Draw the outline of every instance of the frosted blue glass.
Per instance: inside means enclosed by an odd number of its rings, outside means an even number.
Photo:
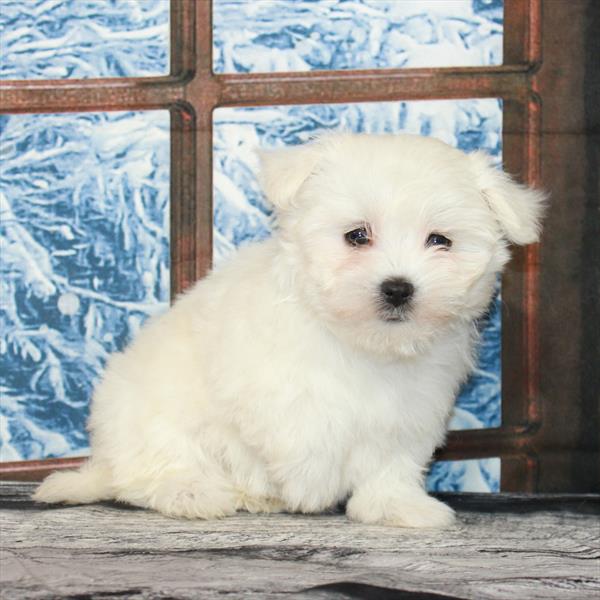
[[[148,316],[168,306],[170,287],[169,228],[169,115],[167,111],[146,112],[0,116],[0,389],[0,460],[36,459],[85,453],[89,445],[85,428],[91,391],[102,371],[108,354],[124,348]]]
[[[426,486],[429,491],[444,492],[463,492],[496,493],[500,491],[500,476],[501,460],[497,458],[482,459],[459,461],[440,461],[432,465],[427,479]]]
[[[498,99],[473,99],[327,105],[314,105],[232,108],[219,108],[214,113],[214,261],[217,268],[237,246],[267,237],[275,224],[272,209],[262,196],[256,177],[258,166],[256,148],[298,144],[325,130],[341,130],[376,133],[389,132],[404,132],[434,136],[465,151],[484,149],[500,161],[502,116],[501,103]],[[461,390],[450,425],[451,429],[474,429],[500,426],[501,380],[500,366],[501,322],[500,299],[499,293],[490,306],[489,314],[481,320],[480,327],[482,332],[478,365],[474,374]]]
[[[272,72],[341,69],[402,68],[498,65],[502,63],[503,0],[213,0],[213,70],[218,73]]]
[[[169,74],[169,0],[0,0],[0,79],[47,79],[156,76]]]
[[[0,461],[86,454],[89,446],[85,427],[89,398],[109,353],[125,347],[148,315],[167,308],[169,291],[169,124],[166,112],[0,116]],[[481,65],[502,63],[503,0],[259,0],[245,1],[219,0],[214,3],[214,67],[219,72]],[[270,235],[274,218],[256,183],[255,148],[302,142],[321,130],[343,128],[356,131],[406,131],[435,136],[466,150],[481,147],[500,158],[501,106],[499,100],[475,100],[217,110],[215,114],[215,260],[217,268],[238,245]],[[0,79],[78,78],[165,75],[169,68],[169,0],[0,0]],[[462,391],[452,422],[454,428],[492,427],[500,424],[500,298],[496,298],[483,328],[480,367]],[[499,460],[435,464],[428,485],[433,489],[483,490],[482,478],[490,491],[498,490]]]

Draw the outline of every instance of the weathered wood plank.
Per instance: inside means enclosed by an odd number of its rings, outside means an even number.
[[[117,597],[141,599],[235,597],[276,598],[291,597],[322,598],[431,598],[515,599],[559,598],[583,600],[600,597],[600,541],[599,500],[598,496],[550,497],[526,497],[483,498],[473,495],[450,497],[450,502],[460,509],[457,526],[445,531],[404,530],[350,523],[343,514],[307,516],[285,514],[264,516],[242,514],[219,521],[178,521],[154,513],[110,504],[57,508],[34,505],[29,499],[31,484],[3,484],[0,488],[0,523],[2,560],[0,597],[7,600],[29,598],[94,598]]]

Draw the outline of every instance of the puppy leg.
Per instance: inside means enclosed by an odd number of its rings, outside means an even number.
[[[422,528],[428,527],[441,528],[451,526],[454,521],[454,513],[452,509],[428,495],[424,490],[421,472],[417,465],[398,460],[378,471],[357,486],[347,505],[346,513],[350,519],[365,523],[378,523],[392,526]]]
[[[145,447],[143,454],[133,457],[121,456],[113,468],[117,500],[146,508],[150,508],[170,517],[207,519],[218,518],[235,513],[238,501],[239,493],[220,464],[196,444],[184,439],[180,435],[179,439],[173,438],[172,444],[163,446],[161,450]]]
[[[260,495],[231,483],[224,473],[214,468],[209,470],[205,467],[201,472],[197,469],[192,471],[164,473],[153,487],[152,492],[148,499],[148,506],[168,516],[188,518],[213,519],[231,515],[240,510],[252,513],[273,513],[285,511],[285,504],[278,498]]]
[[[276,498],[268,497],[260,497],[250,496],[246,494],[241,494],[238,499],[237,510],[243,510],[247,512],[256,514],[258,513],[263,514],[284,512],[286,509],[284,502]]]
[[[304,440],[305,446],[301,451],[287,456],[285,461],[274,462],[270,466],[270,472],[279,489],[279,494],[287,511],[307,514],[320,512],[330,508],[346,497],[348,491],[341,485],[339,469],[334,466],[340,462],[336,455],[323,446],[308,444]]]
[[[236,510],[236,495],[234,490],[219,478],[214,478],[203,476],[193,473],[181,472],[177,473],[164,473],[151,487],[143,504],[169,517],[196,519],[214,519],[234,514]]]

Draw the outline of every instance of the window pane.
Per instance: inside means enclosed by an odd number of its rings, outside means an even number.
[[[500,480],[501,458],[488,458],[484,459],[457,461],[440,461],[432,465],[426,483],[428,491],[445,492],[463,492],[496,493],[500,491]]]
[[[471,99],[331,105],[312,105],[232,108],[219,108],[214,113],[214,260],[217,269],[238,245],[268,237],[272,228],[274,219],[270,205],[265,201],[256,179],[258,168],[257,148],[301,143],[321,131],[332,129],[377,133],[384,132],[403,132],[434,136],[466,151],[483,148],[500,161],[502,117],[501,101],[497,99]],[[490,315],[481,322],[482,338],[478,368],[461,391],[451,423],[451,429],[467,429],[497,427],[501,421],[500,333],[501,329],[500,298],[498,294],[490,308]]]
[[[0,12],[0,79],[51,79],[117,77],[138,77],[164,75],[169,73],[169,0],[2,0]]]
[[[168,307],[170,288],[169,232],[169,115],[168,111],[0,116],[1,155],[0,232],[0,460],[36,459],[86,453],[88,444],[85,426],[91,392],[101,373],[108,354],[124,347],[149,315]]]
[[[351,0],[263,0],[251,2],[244,0],[213,0],[213,68],[216,73],[296,71],[342,69],[400,68],[499,65],[502,61],[503,0]]]

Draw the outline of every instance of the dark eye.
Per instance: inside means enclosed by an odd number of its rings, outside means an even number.
[[[431,233],[428,238],[426,242],[426,246],[429,247],[435,246],[436,247],[441,247],[447,249],[452,246],[452,241],[446,237],[440,234],[435,233]]]
[[[359,246],[366,245],[370,244],[371,240],[371,235],[370,230],[366,227],[360,227],[346,233],[344,237],[347,243],[353,246]]]

